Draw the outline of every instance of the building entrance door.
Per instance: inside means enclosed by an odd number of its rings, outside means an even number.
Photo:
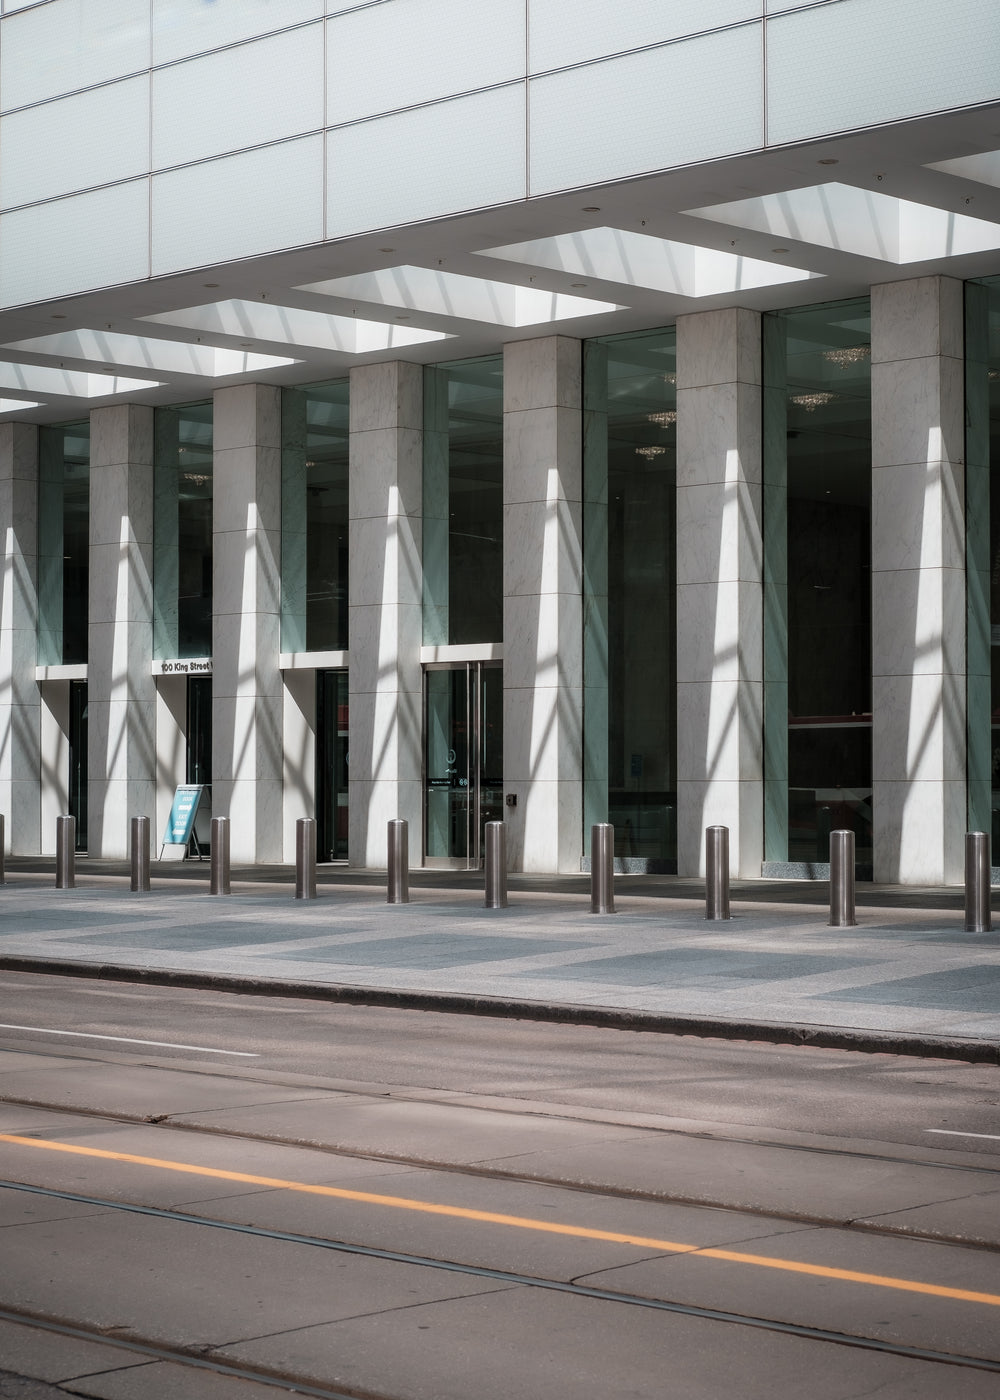
[[[479,869],[483,859],[483,829],[487,821],[503,820],[502,669],[499,664],[473,662],[428,667],[425,671],[425,738],[424,761],[425,785],[425,864],[462,869]]]
[[[348,723],[349,710],[348,672],[344,670],[317,670],[315,810],[317,823],[317,859],[321,862],[346,860],[348,853]]]

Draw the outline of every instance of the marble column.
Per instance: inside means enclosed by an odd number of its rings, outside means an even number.
[[[966,627],[963,339],[963,288],[958,280],[930,277],[872,287],[872,437],[873,795],[876,881],[913,884],[961,883],[966,813]]]
[[[508,343],[504,351],[504,458],[503,481],[504,571],[504,788],[518,803],[507,810],[509,866],[528,872],[578,872],[583,852],[583,678],[582,421],[581,342],[564,336]]]
[[[420,653],[422,639],[421,574],[422,448],[423,367],[398,361],[353,368],[350,379],[349,589],[350,800],[349,805],[349,864],[383,869],[387,862],[387,821],[403,817],[408,823],[410,865],[421,864],[423,843],[421,753],[422,679]]]
[[[216,391],[214,397],[212,815],[229,817],[233,864],[282,860],[282,688],[279,668],[281,479],[280,388],[250,384]]]
[[[37,567],[38,431],[34,425],[10,422],[0,425],[0,524],[3,530],[3,570],[0,576],[0,812],[6,817],[6,848],[14,854],[37,854],[40,848],[40,692],[35,678],[37,611]]]
[[[760,876],[763,853],[762,705],[763,701],[762,611],[762,496],[760,315],[753,311],[733,307],[677,318],[677,677],[678,871],[686,876],[704,873],[704,829],[712,824],[729,827],[731,873],[735,876]]]
[[[145,815],[153,818],[155,811],[155,740],[156,692],[152,675],[153,409],[132,404],[94,409],[91,416],[88,690],[88,853],[93,856],[122,859],[129,853],[129,817]]]

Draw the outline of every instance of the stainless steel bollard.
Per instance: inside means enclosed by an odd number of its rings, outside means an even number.
[[[387,850],[388,854],[387,889],[387,904],[397,904],[409,902],[408,879],[408,822],[404,819],[393,819],[388,822]]]
[[[0,887],[6,883],[5,878],[5,817],[0,813]]]
[[[852,927],[856,925],[855,906],[855,835],[853,831],[840,829],[830,832],[830,912],[829,925],[833,927]]]
[[[148,816],[132,817],[130,823],[130,887],[132,892],[150,892],[150,820]]]
[[[299,818],[296,822],[296,872],[294,898],[299,899],[315,899],[317,895],[316,874],[316,820],[311,818]]]
[[[614,828],[612,824],[599,823],[592,826],[591,835],[591,912],[595,914],[615,914],[614,891]]]
[[[225,896],[231,895],[230,854],[230,819],[223,816],[215,816],[211,822],[210,879],[210,895]]]
[[[75,889],[75,855],[76,821],[72,815],[59,815],[56,820],[56,889]]]
[[[707,827],[705,834],[706,892],[706,920],[713,921],[730,920],[729,828],[724,826]]]
[[[503,821],[492,821],[485,824],[485,906],[488,910],[508,907],[507,886],[506,826]]]
[[[981,832],[967,832],[965,840],[965,930],[972,932],[988,932],[992,930],[991,902],[991,860],[989,834]]]

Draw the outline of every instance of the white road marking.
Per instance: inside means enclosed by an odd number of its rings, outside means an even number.
[[[260,1058],[258,1054],[251,1052],[238,1052],[207,1047],[105,1035],[0,1023],[0,1030],[7,1029],[59,1036],[70,1036],[162,1048],[171,1048],[237,1057]]]
[[[958,1136],[963,1137],[996,1141],[1000,1141],[1000,1135],[958,1131],[959,1130],[953,1130],[929,1129],[924,1132],[941,1135]]]

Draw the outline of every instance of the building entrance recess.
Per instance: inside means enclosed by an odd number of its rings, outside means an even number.
[[[424,677],[424,713],[425,865],[478,870],[483,862],[485,822],[503,820],[502,667],[498,664],[472,662],[428,667]]]

